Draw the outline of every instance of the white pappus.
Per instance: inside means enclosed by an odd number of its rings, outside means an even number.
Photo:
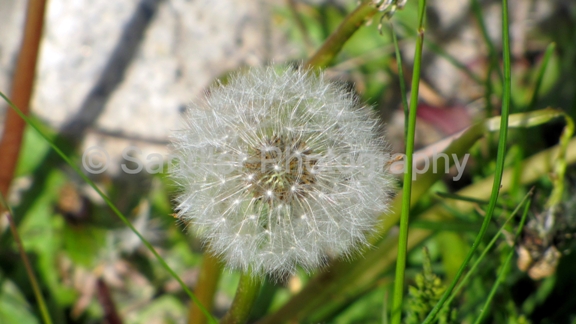
[[[310,272],[323,265],[329,257],[346,256],[366,243],[366,237],[374,230],[380,215],[387,210],[390,195],[394,187],[392,179],[387,170],[388,157],[380,123],[371,108],[360,104],[353,94],[340,85],[329,82],[316,72],[298,69],[266,67],[253,69],[234,75],[227,84],[211,88],[205,100],[191,105],[185,117],[186,127],[174,134],[173,141],[179,163],[172,174],[180,189],[177,199],[178,217],[203,239],[212,253],[221,256],[229,267],[261,275],[268,274],[276,278],[295,272],[298,265]]]

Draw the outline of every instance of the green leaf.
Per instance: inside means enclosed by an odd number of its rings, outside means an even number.
[[[10,281],[5,281],[1,283],[0,292],[0,323],[7,324],[24,324],[22,323],[31,324],[40,323],[33,313],[30,306],[16,285]]]
[[[64,248],[71,260],[78,265],[90,267],[95,265],[95,261],[98,255],[98,251],[104,246],[105,240],[105,233],[103,230],[89,226],[72,226],[67,224],[63,226],[62,233]]]
[[[50,148],[50,146],[42,136],[31,127],[26,127],[24,133],[23,141],[17,167],[15,173],[15,177],[26,175],[32,173],[35,169],[39,167],[44,157]]]

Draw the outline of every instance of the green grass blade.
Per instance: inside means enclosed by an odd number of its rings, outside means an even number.
[[[179,284],[187,294],[199,307],[202,311],[212,323],[217,323],[211,315],[181,279],[168,265],[165,261],[154,248],[137,230],[130,222],[116,207],[108,197],[97,187],[95,183],[84,174],[54,143],[32,120],[22,113],[20,109],[14,105],[4,93],[0,92],[0,95],[20,117],[24,119],[26,123],[35,129],[50,145],[55,152],[87,183],[91,186],[113,211],[132,232],[137,235],[140,240],[145,246],[156,258],[160,263]]]
[[[412,82],[411,96],[408,127],[406,141],[406,156],[405,160],[406,172],[404,175],[402,203],[398,244],[398,256],[396,266],[391,323],[396,324],[400,324],[402,315],[401,311],[403,302],[405,270],[407,254],[408,231],[409,217],[411,202],[412,176],[414,145],[417,112],[422,52],[424,37],[424,20],[426,8],[426,0],[419,0],[419,15],[418,36],[416,44]]]
[[[415,220],[410,222],[410,229],[419,229],[435,231],[451,232],[455,232],[460,233],[469,232],[476,233],[478,228],[482,224],[479,222],[475,222],[456,220],[452,220],[432,221],[420,220],[419,218]],[[448,205],[446,208],[450,208]]]
[[[53,324],[49,313],[39,285],[29,260],[27,256],[21,239],[17,230],[17,227],[12,216],[13,212],[6,201],[3,195],[0,192],[0,203],[6,210],[0,216],[5,216],[8,220],[10,228],[26,270],[26,273],[32,287],[35,298],[38,304],[43,321],[47,324]]]
[[[538,99],[538,95],[543,79],[545,73],[549,62],[551,57],[554,52],[556,46],[555,42],[548,45],[548,46],[545,52],[540,68],[539,68],[537,76],[532,95],[532,97],[527,109],[528,111],[532,111],[535,107],[536,103]]]
[[[500,189],[504,167],[504,162],[506,151],[506,143],[508,132],[508,118],[510,110],[511,90],[511,71],[510,48],[509,36],[508,5],[507,0],[502,0],[502,23],[503,45],[504,51],[503,55],[504,63],[504,87],[502,103],[502,110],[500,122],[500,130],[495,175],[489,204],[483,224],[464,261],[450,285],[434,308],[424,321],[423,324],[430,324],[434,319],[453,290],[483,238],[487,230],[494,212]]]
[[[484,82],[481,77],[477,75],[468,67],[446,51],[440,46],[434,42],[428,39],[424,39],[424,45],[430,50],[440,57],[441,57],[451,64],[456,68],[466,75],[471,79],[478,84],[483,84]],[[400,21],[400,25],[409,33],[411,29],[405,22]],[[413,34],[408,34],[411,36],[417,36]]]
[[[481,78],[469,69],[466,65],[462,63],[443,49],[442,47],[431,41],[425,41],[425,45],[431,50],[451,64],[477,83],[478,84],[482,84],[483,82]]]
[[[509,222],[518,212],[523,205],[528,201],[528,203],[531,202],[527,199],[532,196],[533,192],[532,188],[524,197],[522,200],[507,219],[502,225],[492,239],[488,244],[481,254],[471,267],[466,275],[454,290],[446,302],[449,306],[453,300],[467,283],[481,262],[485,257],[492,247],[496,242],[501,233],[503,232],[504,228]]]
[[[485,205],[489,203],[489,201],[477,199],[476,198],[463,196],[456,194],[444,192],[436,192],[436,196],[437,195],[443,198],[452,199],[463,201],[472,202],[481,205]],[[506,207],[502,204],[498,203],[497,204],[496,206],[500,208]]]
[[[489,308],[489,306],[500,284],[504,279],[508,272],[508,268],[511,260],[514,254],[514,248],[509,253],[505,260],[505,261],[502,265],[502,267],[499,272],[497,279],[493,286],[479,315],[474,323],[477,324],[481,323]]]
[[[403,68],[402,60],[398,43],[397,37],[395,32],[394,27],[392,22],[390,22],[390,28],[394,46],[396,59],[397,63],[398,75],[402,100],[402,102],[404,113],[404,120],[405,124],[404,131],[405,138],[407,138],[408,127],[409,113],[409,107],[407,99],[407,95],[404,75]]]
[[[482,9],[478,1],[479,0],[472,0],[472,7],[473,13],[477,20],[479,25],[482,36],[489,51],[490,64],[493,68],[497,69],[500,79],[503,79],[502,72],[498,63],[498,55],[495,47],[489,35],[483,16]],[[486,77],[490,79],[490,74]]]
[[[509,253],[500,271],[496,281],[493,286],[488,296],[484,305],[481,309],[481,312],[476,321],[475,324],[479,324],[485,316],[493,298],[499,286],[504,279],[508,271],[509,264],[514,254],[514,246]],[[521,221],[516,232],[514,242],[516,242],[521,233],[530,207],[530,199],[526,205],[524,211]]]

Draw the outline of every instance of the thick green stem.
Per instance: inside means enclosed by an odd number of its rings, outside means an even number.
[[[237,324],[246,323],[249,318],[250,313],[258,295],[261,285],[261,280],[252,276],[251,271],[243,272],[231,307],[228,312],[221,321],[222,324]]]

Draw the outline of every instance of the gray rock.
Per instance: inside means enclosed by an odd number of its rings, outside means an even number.
[[[142,146],[148,143],[165,144],[171,131],[180,127],[180,115],[189,103],[202,97],[207,86],[216,78],[241,66],[260,65],[271,61],[282,62],[293,52],[281,33],[271,25],[271,3],[262,1],[242,2],[227,0],[208,1],[166,0],[86,1],[52,0],[48,2],[44,37],[42,41],[32,105],[33,112],[49,125],[72,135],[79,134],[88,129],[96,136],[112,138],[96,140],[97,143],[116,143],[118,138],[126,139],[122,146],[137,138]],[[0,87],[7,89],[21,33],[13,33],[22,29],[25,6],[22,1],[0,0],[0,18],[5,16],[11,27],[0,31],[3,40],[0,49]]]

